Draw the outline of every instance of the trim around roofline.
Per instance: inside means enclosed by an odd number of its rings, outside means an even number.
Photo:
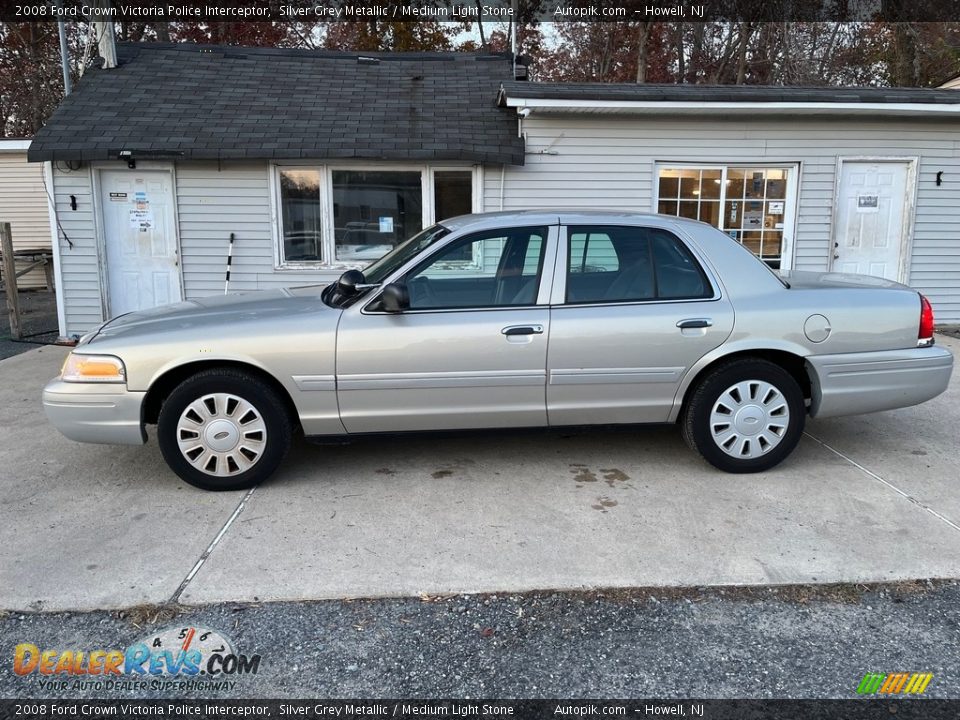
[[[501,88],[499,101],[507,107],[549,113],[569,112],[596,113],[600,114],[607,113],[678,114],[689,113],[703,114],[705,110],[718,111],[728,114],[755,114],[760,111],[776,114],[865,115],[930,115],[960,116],[960,104],[908,103],[789,102],[685,101],[631,100],[583,100],[510,97]]]
[[[30,147],[31,139],[4,139],[0,138],[0,152],[5,152],[26,151]]]

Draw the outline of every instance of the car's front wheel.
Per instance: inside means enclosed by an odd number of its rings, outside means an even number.
[[[790,454],[798,443],[804,428],[806,411],[802,391],[796,380],[783,368],[766,360],[746,358],[729,362],[708,373],[696,386],[681,418],[681,429],[685,441],[715,467],[730,473],[748,473],[766,470],[778,464]]]
[[[187,483],[206,490],[236,490],[249,488],[267,479],[276,469],[289,449],[292,432],[291,421],[283,402],[271,387],[255,376],[238,370],[225,368],[201,371],[178,385],[163,404],[158,419],[158,441],[163,457],[174,472]]]

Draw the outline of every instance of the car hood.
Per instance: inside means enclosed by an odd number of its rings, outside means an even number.
[[[112,319],[103,325],[87,342],[129,336],[175,331],[213,329],[238,322],[245,324],[267,322],[280,319],[288,320],[293,316],[341,312],[322,303],[321,294],[325,286],[314,286],[237,293],[221,296],[212,296],[125,314]]]
[[[791,288],[805,289],[830,287],[843,288],[868,288],[872,289],[881,288],[909,289],[906,285],[879,277],[864,275],[830,272],[790,271],[783,271],[779,273],[789,284]]]

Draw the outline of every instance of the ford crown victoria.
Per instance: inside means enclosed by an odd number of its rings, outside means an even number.
[[[320,437],[422,431],[660,423],[677,423],[687,443],[713,466],[729,472],[759,472],[782,462],[798,444],[806,418],[867,413],[918,404],[946,390],[953,356],[935,345],[932,307],[922,295],[903,285],[873,277],[808,273],[777,274],[731,238],[705,224],[671,217],[626,213],[526,211],[456,217],[422,231],[362,271],[349,269],[335,284],[208,297],[116,317],[82,338],[42,397],[48,418],[66,437],[82,442],[142,444],[152,424],[165,461],[186,482],[210,490],[242,489],[263,481],[277,469],[296,433]]]

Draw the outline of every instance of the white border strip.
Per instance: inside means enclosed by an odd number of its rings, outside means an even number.
[[[505,94],[506,107],[549,110],[580,111],[595,112],[599,111],[630,110],[653,112],[690,112],[702,115],[705,110],[755,114],[760,111],[787,113],[895,115],[960,115],[960,103],[892,103],[814,102],[702,101],[614,100],[541,99],[537,98],[509,97]]]
[[[173,594],[168,602],[173,603],[178,603],[181,596],[189,584],[194,578],[241,512],[256,490],[256,486],[245,493],[240,503],[192,568]]]
[[[925,510],[954,529],[960,532],[960,526],[930,507],[921,502],[916,498],[902,490],[880,476],[861,465],[848,456],[807,432],[805,430],[803,434],[816,442],[820,445],[848,462],[863,472],[884,485],[914,504]]]
[[[32,140],[28,139],[0,139],[0,152],[20,152],[28,150]]]
[[[56,190],[54,186],[54,177],[51,162],[44,162],[42,170],[46,184],[45,190],[51,237],[51,245],[54,275],[54,289],[58,320],[58,333],[60,339],[67,339],[67,331],[65,309],[65,292],[64,288],[60,252],[61,254],[61,241],[55,206],[56,198]]]

